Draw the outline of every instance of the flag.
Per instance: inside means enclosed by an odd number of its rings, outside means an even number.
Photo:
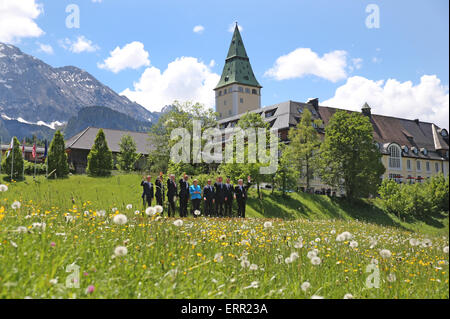
[[[44,161],[46,159],[48,152],[48,144],[46,139],[45,144],[44,157],[43,155]]]
[[[12,149],[13,149],[14,142],[14,138],[12,138],[11,141],[10,147],[8,148],[7,157],[8,158],[10,154]]]
[[[25,140],[23,141],[22,150],[22,157],[25,158]]]
[[[34,143],[32,151],[32,157],[35,158],[36,158],[36,143]]]

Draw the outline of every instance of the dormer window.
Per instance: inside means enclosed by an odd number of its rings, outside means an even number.
[[[408,146],[405,145],[403,146],[402,147],[403,152],[407,154],[409,151],[409,150]]]
[[[446,129],[442,129],[441,132],[440,131],[442,137],[447,137],[448,135],[448,133]]]
[[[412,149],[411,149],[415,155],[418,155],[418,149],[416,147],[412,147]]]
[[[426,148],[422,148],[421,151],[423,155],[427,156],[428,154],[428,152]]]

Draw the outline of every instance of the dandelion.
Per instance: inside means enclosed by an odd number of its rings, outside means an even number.
[[[181,227],[183,225],[183,221],[180,219],[179,219],[175,221],[174,220],[173,225],[174,225],[178,227]]]
[[[344,232],[340,234],[336,237],[336,241],[341,242],[339,241],[344,241],[349,240],[353,238],[353,235],[347,231]]]
[[[287,257],[286,259],[285,257],[285,263],[288,264],[292,263],[293,261],[291,257]]]
[[[117,214],[119,215],[114,216],[113,221],[114,223],[119,225],[123,225],[127,223],[127,218],[126,216],[122,214]]]
[[[156,213],[156,209],[153,207],[148,207],[145,211],[146,215],[149,216],[154,216]]]
[[[137,210],[133,213],[136,215],[140,215],[140,211],[138,210]]]
[[[114,207],[111,209],[114,214],[117,210],[118,212],[118,208]]]
[[[126,209],[129,210],[131,210],[133,206],[131,205],[133,204],[128,204],[127,206],[126,204]]]
[[[294,248],[299,249],[300,249],[304,246],[303,245],[302,241],[298,241],[294,243]]]
[[[349,293],[345,294],[343,299],[354,299],[353,295]]]
[[[358,246],[358,242],[356,241],[351,241],[349,245],[351,248],[357,248]]]
[[[194,213],[195,216],[200,216],[201,215],[201,211],[197,210],[195,210]]]
[[[84,211],[84,216],[89,216],[89,214],[90,216],[89,211],[85,210],[87,211]]]
[[[49,283],[52,285],[56,285],[58,283],[58,279],[56,278],[54,279],[49,280]]]
[[[336,229],[335,231],[334,229],[330,231],[330,234],[334,235],[335,233],[336,235]]]
[[[312,285],[308,282],[304,282],[303,284],[302,282],[301,288],[305,293],[311,286]]]
[[[253,271],[253,270],[257,270],[258,268],[259,267],[255,264],[251,264],[249,267],[249,269]]]
[[[385,259],[390,258],[392,254],[391,255],[391,251],[387,249],[384,249],[380,251],[380,256]]]
[[[163,218],[161,216],[157,216],[155,219],[155,221],[158,221]]]
[[[226,239],[226,235],[224,234],[220,236],[219,239],[219,240],[224,241]]]
[[[33,229],[38,228],[39,228],[44,231],[46,227],[46,223],[33,223],[32,226]]]
[[[70,215],[69,215],[65,216],[65,218],[66,222],[70,222],[73,221],[74,217]]]
[[[293,261],[299,258],[299,257],[298,253],[294,252],[292,252],[290,256],[291,260]]]
[[[322,240],[320,238],[316,238],[314,241],[318,243],[319,242]]]
[[[443,249],[443,252],[447,254],[449,253],[449,246],[445,246]]]
[[[0,192],[4,192],[8,191],[8,186],[3,184],[0,184]]]
[[[159,205],[157,205],[154,207],[156,211],[156,213],[161,214],[163,211],[163,207]]]
[[[409,241],[410,245],[413,246],[418,246],[420,243],[420,241],[414,238],[411,238]]]
[[[244,268],[250,267],[250,263],[247,259],[243,259],[241,262],[241,267]]]
[[[106,211],[104,210],[98,210],[100,211],[96,211],[96,215],[100,217],[104,217],[106,215]]]
[[[19,247],[18,246],[14,241],[10,241],[11,245],[15,248]]]
[[[20,226],[17,228],[17,232],[22,233],[26,233],[28,231],[26,227],[22,226]]]
[[[20,209],[21,205],[21,203],[17,201],[14,201],[12,205],[11,204],[12,209],[17,210],[15,209]]]
[[[128,249],[126,247],[122,246],[117,246],[114,251],[115,256],[119,256],[118,257],[127,255],[128,251]]]
[[[250,284],[251,285],[243,288],[245,289],[249,289],[253,288],[255,289],[259,287],[259,283],[258,281],[254,281]]]
[[[311,250],[313,251],[308,251],[307,256],[310,260],[311,259],[317,256],[317,251],[315,250]]]
[[[264,224],[264,228],[272,228],[273,226],[272,222],[268,221],[267,220]]]
[[[427,238],[428,239],[424,239],[422,243],[422,247],[430,247],[432,246],[432,242],[431,240]]]
[[[324,299],[324,297],[316,295],[314,295],[310,297],[312,298],[310,299]]]
[[[321,260],[320,258],[316,256],[316,257],[311,258],[311,263],[314,265],[319,265],[321,264]]]

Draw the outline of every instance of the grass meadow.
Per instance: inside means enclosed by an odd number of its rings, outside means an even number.
[[[136,175],[122,175],[104,179],[74,176],[64,180],[48,181],[41,177],[35,180],[28,178],[26,182],[6,184],[8,190],[0,192],[0,298],[277,298],[449,298],[448,231],[448,216],[430,221],[410,223],[385,214],[374,205],[364,204],[355,208],[339,201],[316,195],[294,194],[287,200],[276,194],[264,193],[266,198],[262,205],[255,197],[256,190],[251,190],[252,198],[249,202],[247,219],[167,218],[165,212],[161,214],[142,210],[140,177]]]

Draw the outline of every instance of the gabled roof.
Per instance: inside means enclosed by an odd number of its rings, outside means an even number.
[[[120,147],[119,145],[121,140],[124,135],[130,135],[133,139],[136,144],[138,154],[148,155],[150,150],[153,148],[149,140],[149,135],[146,133],[140,133],[128,131],[115,130],[111,129],[103,129],[109,149],[114,153],[120,153]],[[88,127],[83,131],[77,134],[66,141],[66,149],[73,149],[90,150],[93,145],[98,132],[100,128]]]
[[[221,78],[215,89],[218,89],[228,85],[236,83],[260,88],[262,87],[258,82],[254,74],[239,31],[238,25],[236,24],[233,36],[223,70]]]

